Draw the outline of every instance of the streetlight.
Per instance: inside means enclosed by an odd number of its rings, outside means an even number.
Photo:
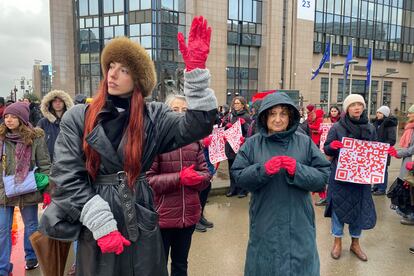
[[[390,75],[399,73],[400,72],[396,69],[391,69],[393,70],[387,70],[389,71],[385,73],[380,75],[381,81],[381,89],[380,104],[381,106],[385,103],[383,101],[384,89],[384,77],[386,77]]]

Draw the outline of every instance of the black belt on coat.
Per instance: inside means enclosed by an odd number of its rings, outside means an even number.
[[[128,239],[133,242],[136,242],[139,236],[139,231],[136,213],[135,206],[135,193],[132,193],[128,185],[126,172],[122,171],[114,174],[104,175],[98,175],[93,183],[96,185],[114,185],[117,189],[120,196],[121,204],[123,210],[124,220],[126,224],[126,228],[128,233]],[[145,174],[141,174],[137,180],[137,182],[145,179]]]

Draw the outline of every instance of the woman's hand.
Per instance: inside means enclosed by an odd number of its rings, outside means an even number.
[[[45,209],[51,202],[51,198],[49,193],[45,192],[43,194],[43,204],[42,209]]]
[[[391,146],[387,151],[388,154],[393,157],[398,158],[399,158],[397,154],[397,150],[393,147],[395,146]]]
[[[279,172],[281,168],[282,163],[282,159],[281,156],[274,156],[264,164],[266,174],[269,175],[273,175]]]
[[[197,173],[194,169],[195,165],[194,164],[187,168],[185,166],[180,173],[180,183],[181,185],[190,186],[196,185],[202,182],[203,178],[202,176]]]
[[[114,253],[118,255],[122,253],[124,249],[124,246],[130,246],[131,244],[132,243],[122,236],[122,234],[118,231],[114,231],[102,237],[97,240],[97,243],[100,248],[102,253]]]
[[[211,27],[208,27],[207,20],[200,16],[193,19],[188,39],[188,46],[185,42],[184,35],[180,32],[178,33],[177,38],[179,45],[179,49],[183,57],[186,66],[186,70],[190,71],[197,68],[205,69],[205,65],[210,49],[211,31]]]
[[[335,140],[330,143],[330,147],[335,150],[340,149],[344,147],[343,143],[337,140]]]

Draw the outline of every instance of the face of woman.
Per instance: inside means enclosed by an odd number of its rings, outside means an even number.
[[[348,110],[349,116],[353,118],[359,119],[362,114],[364,110],[364,105],[362,103],[356,102],[349,105]]]
[[[414,113],[407,113],[408,121],[410,122],[414,122]]]
[[[384,115],[380,112],[376,112],[376,117],[378,120],[382,120],[384,117]]]
[[[132,77],[130,74],[129,69],[120,63],[116,62],[111,62],[109,67],[108,74],[107,82],[108,86],[108,94],[116,96],[124,96],[129,94],[133,91],[134,87],[134,82]]]
[[[330,116],[333,117],[337,117],[339,113],[337,109],[336,108],[332,108],[330,111]]]
[[[236,100],[235,99],[233,106],[233,107],[235,111],[239,111],[243,109],[244,107],[242,103],[240,102],[242,101]]]
[[[10,114],[6,114],[4,118],[4,122],[7,128],[12,131],[17,129],[20,125],[20,122],[17,116]]]
[[[268,111],[267,126],[269,134],[270,133],[274,133],[279,132],[286,131],[289,123],[289,113],[287,108],[280,106],[275,106]]]
[[[187,102],[180,99],[174,99],[171,103],[170,105],[171,109],[175,112],[181,113],[185,113],[187,111],[188,107]]]

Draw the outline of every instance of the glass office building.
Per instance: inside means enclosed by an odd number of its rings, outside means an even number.
[[[106,43],[111,39],[118,36],[128,36],[142,45],[155,62],[159,83],[156,89],[164,85],[166,80],[174,80],[177,68],[183,67],[181,58],[178,54],[178,47],[176,37],[178,32],[185,32],[186,17],[185,12],[185,0],[106,0],[102,1],[96,0],[78,0],[76,3],[77,45],[79,53],[77,62],[80,78],[79,83],[80,93],[91,95],[97,90],[101,78],[100,65],[100,53]],[[164,99],[166,95],[158,95],[153,96],[160,100]]]

